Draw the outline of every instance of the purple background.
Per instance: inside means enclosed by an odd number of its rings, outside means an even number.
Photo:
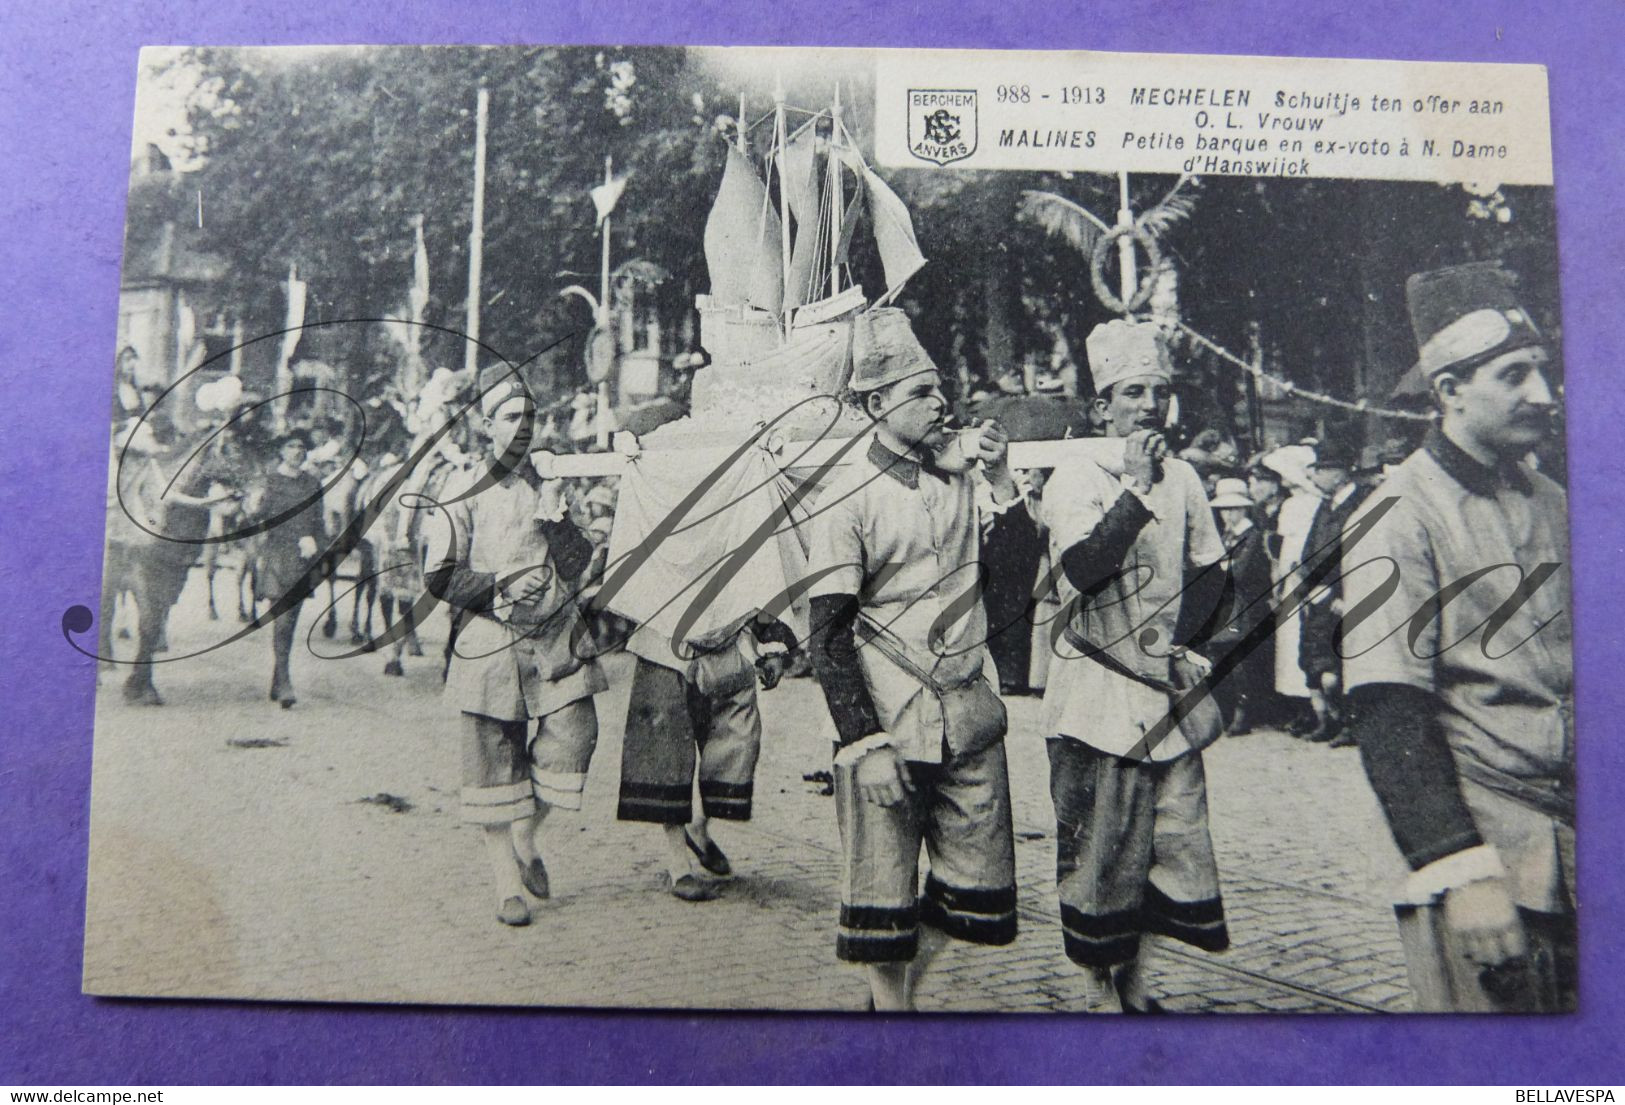
[[[0,644],[0,1084],[261,1082],[848,1081],[1488,1082],[1530,1084],[1620,1080],[1622,878],[1614,847],[1621,825],[1621,759],[1608,748],[1622,699],[1618,572],[1625,479],[1619,440],[1625,405],[1610,383],[1611,351],[1625,346],[1621,107],[1622,10],[1617,0],[1560,3],[1301,0],[1052,3],[1012,0],[858,4],[848,0],[544,0],[528,12],[509,2],[308,4],[234,0],[74,0],[11,12],[0,48],[0,207],[7,262],[0,269],[0,532],[4,622]],[[1582,767],[1585,1013],[1557,1019],[1193,1018],[1155,1024],[1064,1016],[879,1020],[858,1017],[596,1014],[97,1000],[79,994],[94,674],[60,636],[59,617],[72,604],[97,605],[103,521],[106,426],[137,48],[143,44],[361,42],[610,42],[1061,48],[1546,63],[1550,68],[1570,425]]]

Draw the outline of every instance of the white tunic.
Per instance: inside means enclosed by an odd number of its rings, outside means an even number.
[[[1070,610],[1073,624],[1083,638],[1125,666],[1162,681],[1170,680],[1170,659],[1187,569],[1203,568],[1220,560],[1225,553],[1199,476],[1186,461],[1166,458],[1162,477],[1142,499],[1154,517],[1137,535],[1118,576],[1085,602],[1064,574],[1057,581],[1064,614]],[[1125,756],[1170,710],[1169,694],[1117,673],[1083,655],[1060,636],[1060,626],[1054,626],[1057,643],[1044,699],[1042,733],[1078,740],[1111,755]],[[1050,558],[1059,565],[1064,551],[1092,533],[1121,496],[1132,493],[1100,466],[1087,462],[1069,470],[1058,470],[1045,488],[1045,516],[1050,525]],[[1152,760],[1171,760],[1191,750],[1182,733],[1176,728],[1150,750]]]

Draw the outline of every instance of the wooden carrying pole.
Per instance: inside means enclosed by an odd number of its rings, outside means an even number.
[[[1124,438],[1077,438],[1010,443],[1010,465],[1017,470],[1065,467],[1090,459],[1116,476],[1122,473]],[[630,458],[643,454],[631,432],[616,434],[617,452],[560,454],[541,449],[530,454],[545,477],[597,477],[621,475]],[[772,452],[783,467],[798,471],[819,466],[847,444],[845,438],[775,444]],[[737,444],[705,448],[648,451],[652,458],[669,458],[699,475],[720,464],[737,449]],[[861,446],[848,450],[836,466],[859,462],[866,454]]]

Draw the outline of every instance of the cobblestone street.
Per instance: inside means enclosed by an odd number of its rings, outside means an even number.
[[[791,679],[763,697],[765,736],[752,823],[718,825],[716,835],[739,873],[716,902],[688,905],[665,892],[659,831],[615,820],[616,785],[630,666],[624,655],[609,660],[611,689],[597,699],[601,735],[581,814],[556,812],[543,830],[554,895],[526,929],[497,924],[477,833],[458,822],[456,718],[439,701],[440,616],[434,617],[422,659],[406,659],[406,679],[385,678],[382,654],[319,660],[349,650],[347,631],[295,647],[296,708],[285,712],[265,699],[271,670],[269,632],[156,670],[165,708],[125,706],[116,674],[103,674],[98,701],[85,987],[100,994],[580,1006],[620,1005],[860,1010],[867,995],[861,972],[834,960],[838,850],[833,802],[802,777],[829,765],[826,707],[811,679]],[[1401,954],[1388,903],[1402,867],[1352,749],[1334,750],[1266,731],[1221,742],[1206,754],[1212,819],[1233,946],[1220,956],[1162,943],[1153,959],[1154,987],[1176,1011],[1395,1011],[1409,1008]],[[1009,746],[1017,822],[1021,933],[1008,948],[948,946],[920,995],[922,1010],[1076,1010],[1083,1006],[1082,974],[1063,957],[1055,902],[1053,821],[1035,697],[1012,700]],[[236,621],[205,621],[202,573],[196,572],[170,623],[176,657],[236,632]],[[313,601],[300,624],[301,643],[321,615]]]

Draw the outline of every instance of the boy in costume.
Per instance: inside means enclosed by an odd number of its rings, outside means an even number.
[[[919,978],[946,935],[984,944],[1008,944],[1016,933],[1013,837],[1005,749],[1006,716],[986,647],[988,625],[982,602],[983,565],[1023,575],[1030,595],[1038,558],[1036,528],[1007,464],[1007,437],[994,425],[957,435],[948,428],[940,375],[898,309],[878,309],[857,320],[850,391],[875,426],[862,460],[843,469],[816,502],[809,559],[813,664],[836,727],[835,792],[844,862],[837,954],[841,959],[866,965],[874,1009],[911,1010]],[[922,895],[917,877],[922,842],[931,862]]]
[[[462,712],[462,820],[481,827],[497,893],[498,919],[509,926],[530,923],[524,890],[540,900],[550,895],[537,832],[552,807],[579,810],[587,771],[598,735],[593,696],[607,686],[598,664],[571,647],[579,620],[577,582],[592,557],[592,544],[570,520],[555,481],[541,479],[528,459],[536,411],[519,375],[507,367],[481,374],[481,428],[488,441],[487,462],[453,478],[423,524],[429,546],[425,575],[430,592],[467,616],[450,661],[445,690],[446,701]]]

